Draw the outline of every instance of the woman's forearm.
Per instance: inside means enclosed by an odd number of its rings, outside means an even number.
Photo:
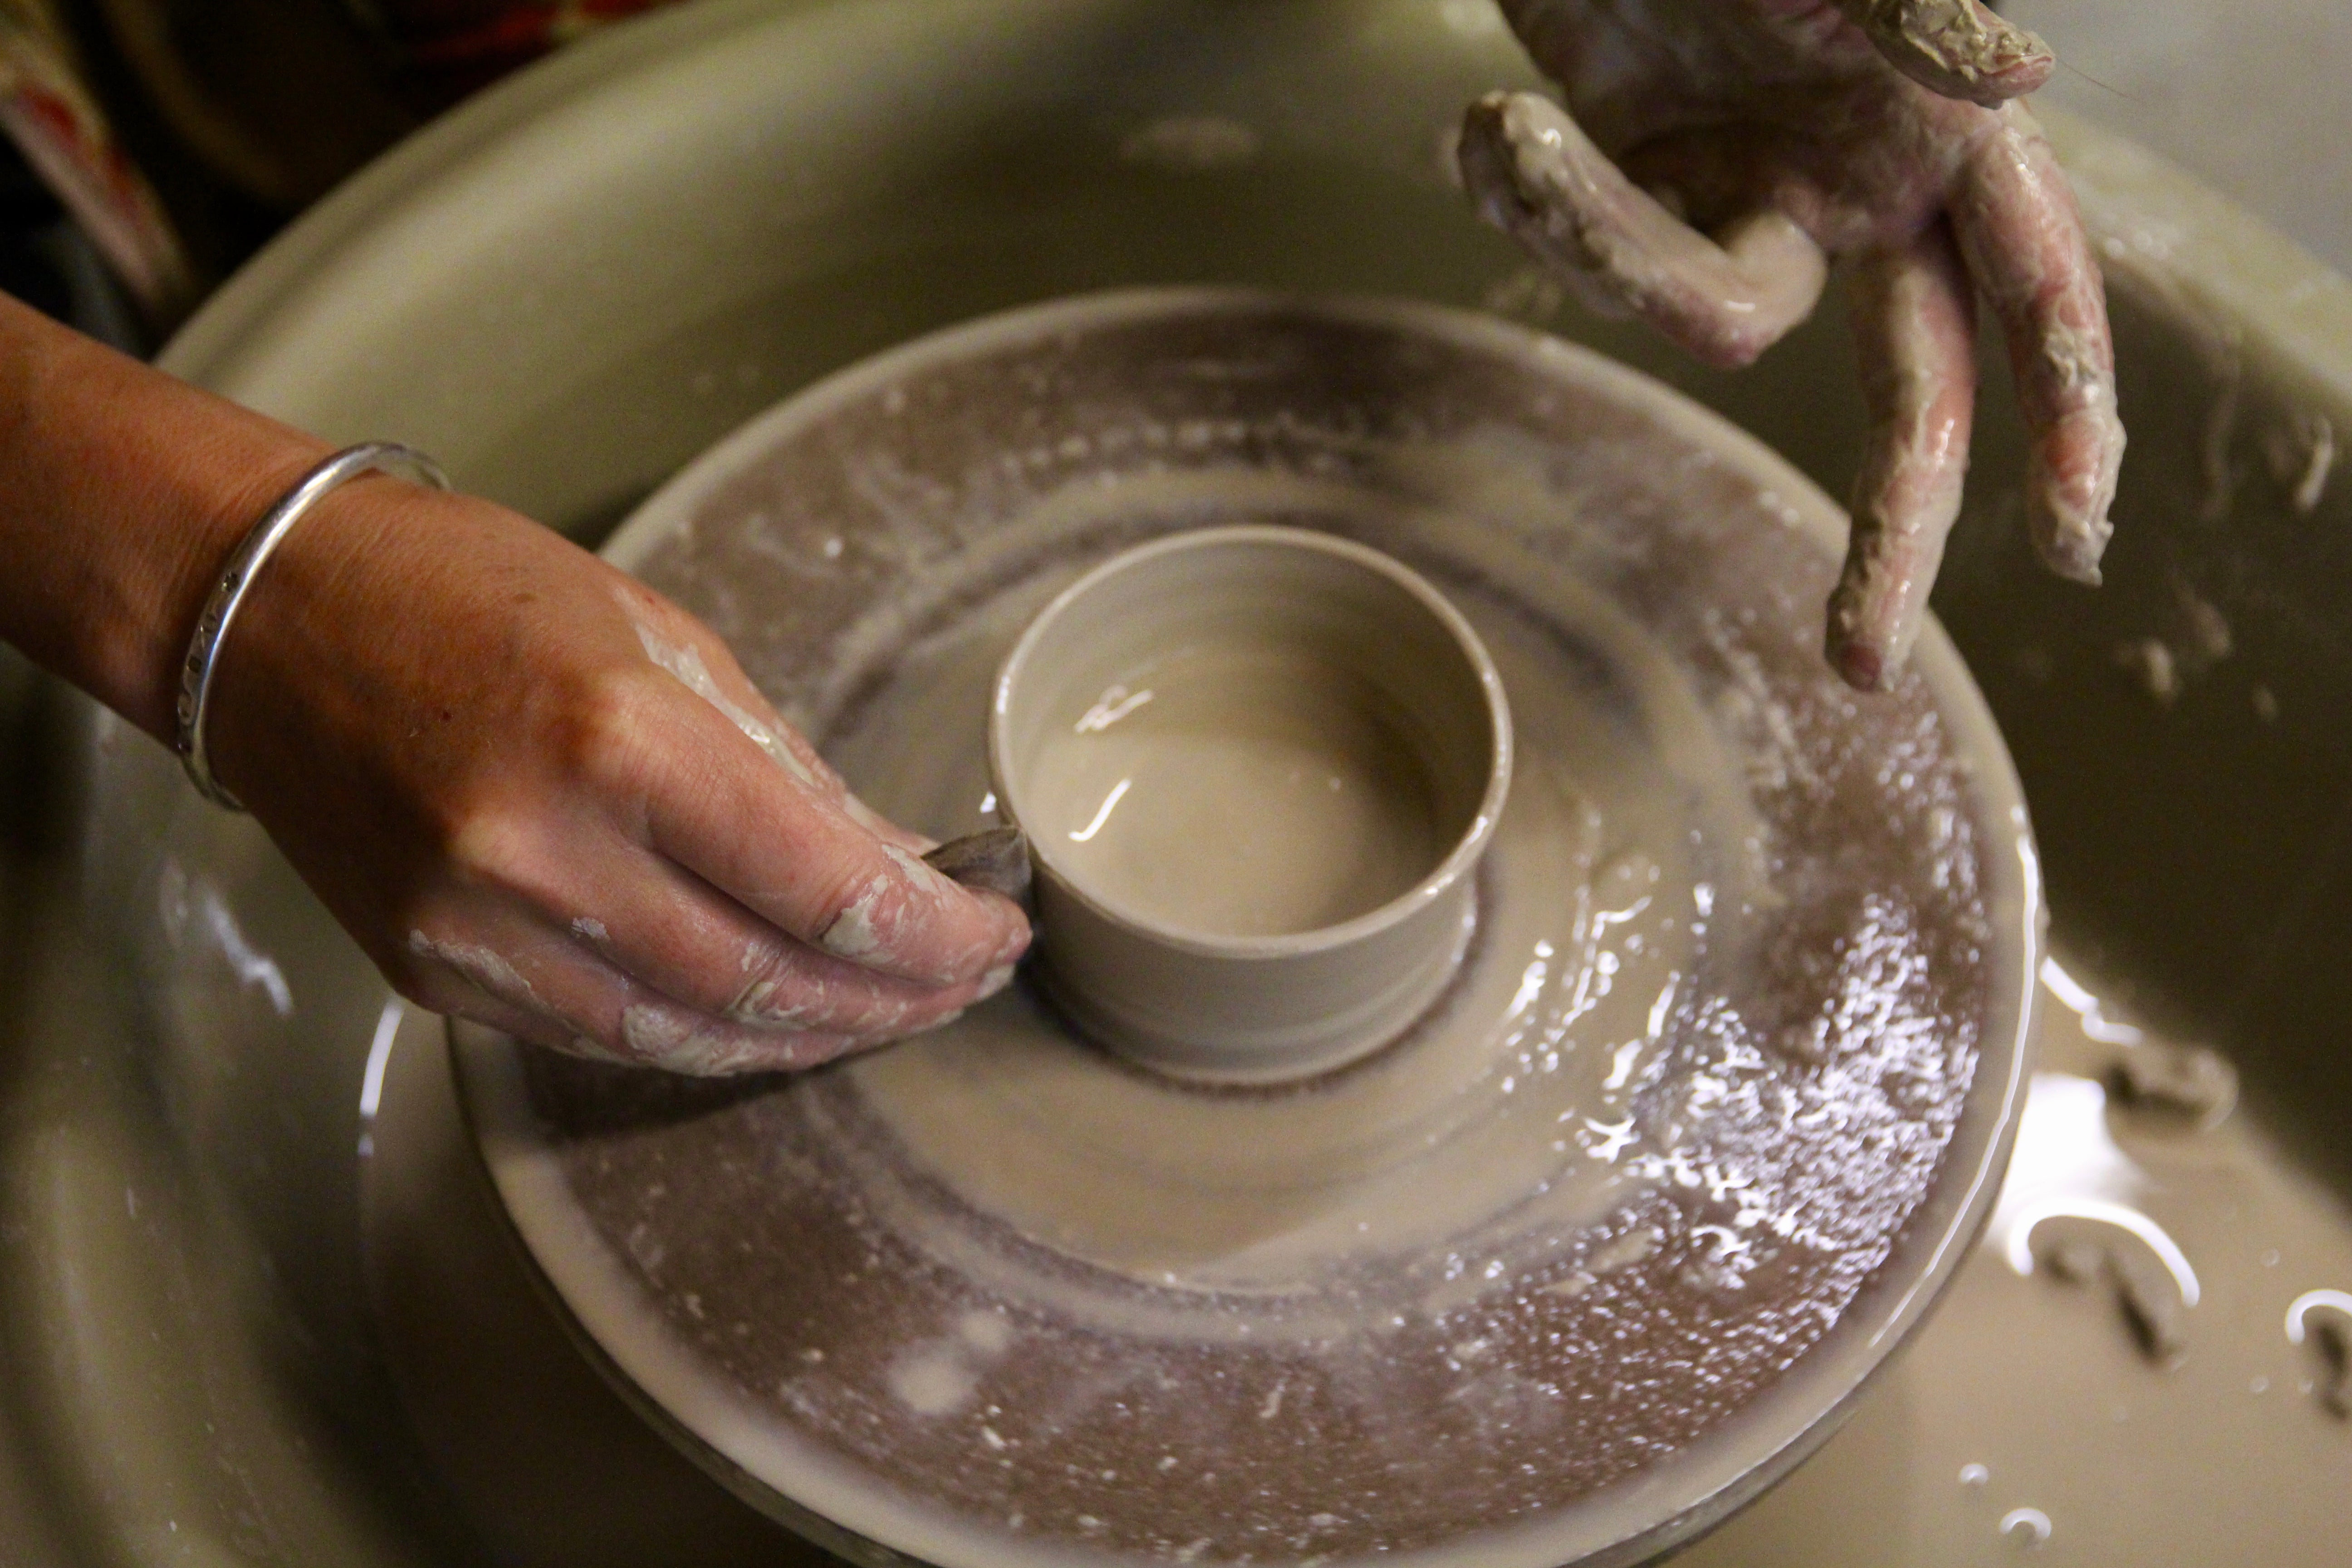
[[[1007,984],[1029,931],[1016,905],[948,882],[916,858],[925,843],[866,812],[805,740],[792,734],[709,627],[538,523],[477,499],[378,479],[337,489],[278,550],[225,645],[205,737],[220,774],[336,917],[405,995],[560,1049],[701,1073],[801,1067],[937,1024]],[[0,636],[163,740],[171,738],[180,664],[197,615],[239,538],[325,454],[324,443],[179,383],[0,299]],[[851,952],[833,933],[853,914],[860,939]]]
[[[180,659],[214,576],[241,534],[326,450],[320,441],[169,377],[0,296],[0,637],[159,738],[170,739]]]

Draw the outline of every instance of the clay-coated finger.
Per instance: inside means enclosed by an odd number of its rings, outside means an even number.
[[[1849,293],[1869,426],[1865,454],[1854,488],[1849,549],[1842,578],[1829,603],[1827,654],[1846,682],[1863,690],[1882,689],[1893,681],[1916,638],[1949,531],[1959,510],[1971,434],[1975,388],[1973,299],[1970,285],[1948,228],[1940,221],[1908,243],[1863,255],[1853,268]]]
[[[511,1006],[451,972],[434,972],[401,987],[409,1001],[431,1012],[479,1024],[517,1039],[570,1054],[582,1054],[573,1047],[572,1032],[551,1016]]]
[[[689,1009],[631,979],[564,933],[541,928],[529,919],[503,913],[428,922],[408,933],[406,960],[430,1003],[561,1050],[598,1059],[700,1076],[799,1069],[817,1065],[874,1041],[818,1031],[751,1026]],[[471,1005],[468,991],[488,997],[490,1006]]]
[[[1998,16],[1976,0],[1838,0],[1841,8],[1864,30],[1885,58],[1911,79],[1940,94],[1992,108],[2039,89],[2055,68],[2055,57],[2041,37]]]
[[[1472,107],[1465,118],[1459,158],[1465,183],[1486,219],[1550,267],[1590,306],[1608,315],[1637,314],[1702,360],[1726,368],[1747,364],[1811,313],[1826,280],[1826,260],[1819,246],[1790,217],[1774,210],[1755,214],[1726,228],[1719,243],[1691,228],[1628,179],[1557,103],[1530,93],[1495,93]]]
[[[530,900],[552,921],[630,976],[693,1010],[754,1026],[810,1030],[861,1038],[890,1038],[923,1030],[1005,986],[1013,971],[1009,963],[960,983],[932,986],[865,967],[798,942],[673,864],[616,837],[600,848],[586,847],[566,856],[556,880],[530,889]]]
[[[623,583],[617,594],[646,655],[695,695],[716,708],[774,763],[803,785],[839,800],[848,818],[884,841],[921,854],[928,846],[921,836],[899,827],[856,796],[801,732],[785,723],[725,651],[704,659],[693,636],[678,624],[692,620],[684,612],[636,583]]]
[[[622,580],[614,590],[647,658],[724,715],[795,782],[838,802],[850,819],[885,841],[920,855],[929,842],[878,816],[859,800],[804,738],[785,723],[714,637],[683,611],[637,583]],[[712,656],[707,659],[697,645],[706,637],[713,643]]]
[[[2117,411],[2113,351],[2100,270],[2088,244],[2070,187],[2037,124],[2021,105],[2002,110],[2000,124],[1973,151],[1948,213],[1973,279],[2002,321],[2031,447],[2027,494],[2027,521],[2038,549],[2052,569],[2076,581],[2096,584],[2126,439]]]
[[[699,705],[666,710],[675,728],[646,742],[662,758],[641,785],[651,847],[786,933],[850,963],[934,987],[971,983],[1017,958],[1028,941],[1027,921],[1010,900],[961,887],[897,843],[886,842],[847,816],[838,797],[802,785],[775,768],[719,714]]]

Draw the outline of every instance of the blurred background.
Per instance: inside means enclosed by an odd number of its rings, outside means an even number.
[[[121,346],[152,351],[205,295],[292,217],[377,153],[469,92],[593,30],[668,0],[0,0],[0,287]],[[2352,270],[2352,153],[2341,138],[2352,65],[2352,27],[2342,0],[2007,0],[2005,13],[2044,34],[2063,61],[2046,99],[2126,132],[2218,186],[2340,270]]]

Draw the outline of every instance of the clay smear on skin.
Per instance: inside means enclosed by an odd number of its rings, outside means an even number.
[[[748,1029],[735,1030],[703,1023],[682,1008],[660,1004],[635,1004],[624,1009],[621,1019],[622,1042],[641,1060],[657,1064],[670,1070],[699,1076],[716,1076],[761,1068],[776,1069],[812,1064],[834,1053],[822,1043],[803,1040],[787,1032],[762,1038]]]
[[[899,875],[877,873],[861,887],[845,908],[818,934],[817,944],[835,955],[858,963],[898,962],[908,899],[925,899],[935,908],[946,902],[951,884],[899,846],[885,843],[881,848]],[[724,714],[805,790],[837,796],[782,733],[721,692],[697,649],[668,642],[633,612],[630,621],[648,658]],[[847,792],[837,792],[838,803],[850,819],[869,831],[881,831],[885,822]],[[956,963],[942,968],[941,981],[963,971],[969,964]],[[764,996],[743,1005],[756,1007]]]
[[[648,658],[729,718],[740,730],[800,784],[813,790],[820,787],[817,776],[782,735],[751,712],[730,700],[720,690],[697,649],[668,642],[641,618],[632,613],[630,621]],[[625,597],[622,601],[625,608],[633,608]]]
[[[819,943],[825,951],[854,962],[862,962],[884,952],[886,943],[877,923],[891,885],[887,877],[877,874],[867,880],[851,901],[819,935]]]
[[[551,1019],[556,1016],[541,1002],[531,986],[511,962],[487,946],[433,939],[420,929],[410,931],[407,944],[414,955],[445,965],[495,999]]]

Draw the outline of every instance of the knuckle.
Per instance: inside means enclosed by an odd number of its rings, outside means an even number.
[[[443,855],[460,882],[472,885],[506,885],[530,859],[535,835],[530,824],[519,814],[500,804],[470,804],[446,815],[441,828]]]
[[[693,981],[694,999],[716,1012],[740,1023],[761,1025],[795,1024],[803,1021],[810,986],[792,950],[761,943],[745,951],[730,976],[719,978],[724,966],[714,961],[703,965]]]
[[[439,839],[444,868],[451,890],[494,897],[509,909],[519,905],[527,911],[553,911],[566,907],[577,879],[573,865],[576,849],[567,842],[562,827],[540,805],[502,799],[449,816]]]
[[[615,668],[597,670],[571,684],[563,691],[550,719],[550,745],[554,764],[565,776],[593,785],[631,788],[643,783],[657,747],[663,714],[673,695],[674,685],[656,672]]]

